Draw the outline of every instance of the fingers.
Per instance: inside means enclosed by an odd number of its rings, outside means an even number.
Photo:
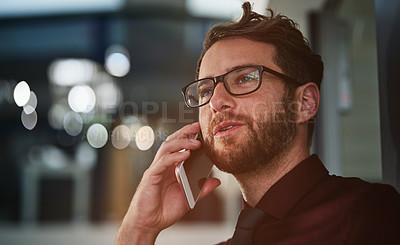
[[[176,152],[181,151],[184,149],[189,150],[193,150],[199,148],[201,144],[200,141],[192,139],[184,138],[186,139],[176,139],[169,141],[167,141],[163,142],[157,153],[156,157],[157,159],[157,155],[163,155]]]
[[[182,128],[174,133],[167,137],[166,141],[170,141],[176,139],[188,138],[200,132],[200,126],[198,122],[195,122],[195,123],[187,125]]]
[[[193,124],[187,125],[168,137],[166,141],[163,142],[156,155],[152,164],[151,163],[152,168],[158,173],[165,170],[165,169],[185,160],[189,157],[190,153],[189,151],[182,152],[183,149],[190,150],[194,150],[200,147],[201,145],[200,141],[188,138],[194,135],[200,131],[199,123],[195,123]]]
[[[175,139],[175,140],[163,142],[156,155],[155,159],[154,164],[158,164],[168,166],[172,166],[170,165],[186,160],[189,156],[191,152],[187,150],[194,150],[200,147],[201,145],[200,141],[191,139]],[[181,150],[185,149],[185,151]]]
[[[163,155],[183,150],[183,149],[192,150],[196,149],[200,146],[200,142],[197,140],[193,140],[189,138],[194,135],[200,131],[200,127],[198,122],[193,124],[187,125],[182,128],[171,135],[163,142],[157,153],[155,157],[156,160],[163,156]]]

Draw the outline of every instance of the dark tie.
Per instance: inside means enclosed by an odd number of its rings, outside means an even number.
[[[238,219],[234,234],[229,244],[230,245],[245,245],[250,244],[252,236],[252,234],[255,228],[260,225],[265,218],[266,217],[266,213],[260,209],[254,208],[246,208],[241,211],[241,212]]]

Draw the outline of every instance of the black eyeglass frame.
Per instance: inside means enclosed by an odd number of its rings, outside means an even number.
[[[262,81],[262,74],[264,71],[276,76],[288,82],[295,84],[301,85],[304,83],[299,82],[299,81],[284,74],[271,69],[262,65],[256,65],[252,66],[248,66],[238,67],[221,75],[214,77],[208,77],[196,80],[183,87],[181,90],[182,96],[183,94],[185,104],[189,107],[192,108],[198,108],[205,105],[209,103],[214,93],[215,89],[215,88],[219,82],[223,83],[226,90],[229,94],[233,96],[246,95],[252,93],[256,91],[260,88]],[[254,89],[248,92],[244,93],[239,93],[239,94],[231,92],[225,80],[226,75],[236,70],[240,69],[244,69],[245,68],[256,68],[259,72],[259,81],[258,86]],[[195,106],[192,106],[187,103],[186,94],[186,89],[193,84],[204,80],[212,80],[214,84],[213,90],[209,100],[206,103]]]

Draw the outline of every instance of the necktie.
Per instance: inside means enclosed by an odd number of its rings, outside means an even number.
[[[260,209],[254,208],[246,208],[241,211],[241,212],[238,219],[234,234],[229,244],[230,245],[246,245],[250,243],[251,241],[253,230],[259,226],[265,218],[266,217],[266,213]]]

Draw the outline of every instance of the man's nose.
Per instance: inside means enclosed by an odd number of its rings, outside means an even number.
[[[214,91],[212,98],[210,100],[210,105],[211,109],[215,112],[219,112],[227,110],[232,110],[235,106],[235,102],[233,97],[226,89],[223,83],[218,83],[215,88]]]

